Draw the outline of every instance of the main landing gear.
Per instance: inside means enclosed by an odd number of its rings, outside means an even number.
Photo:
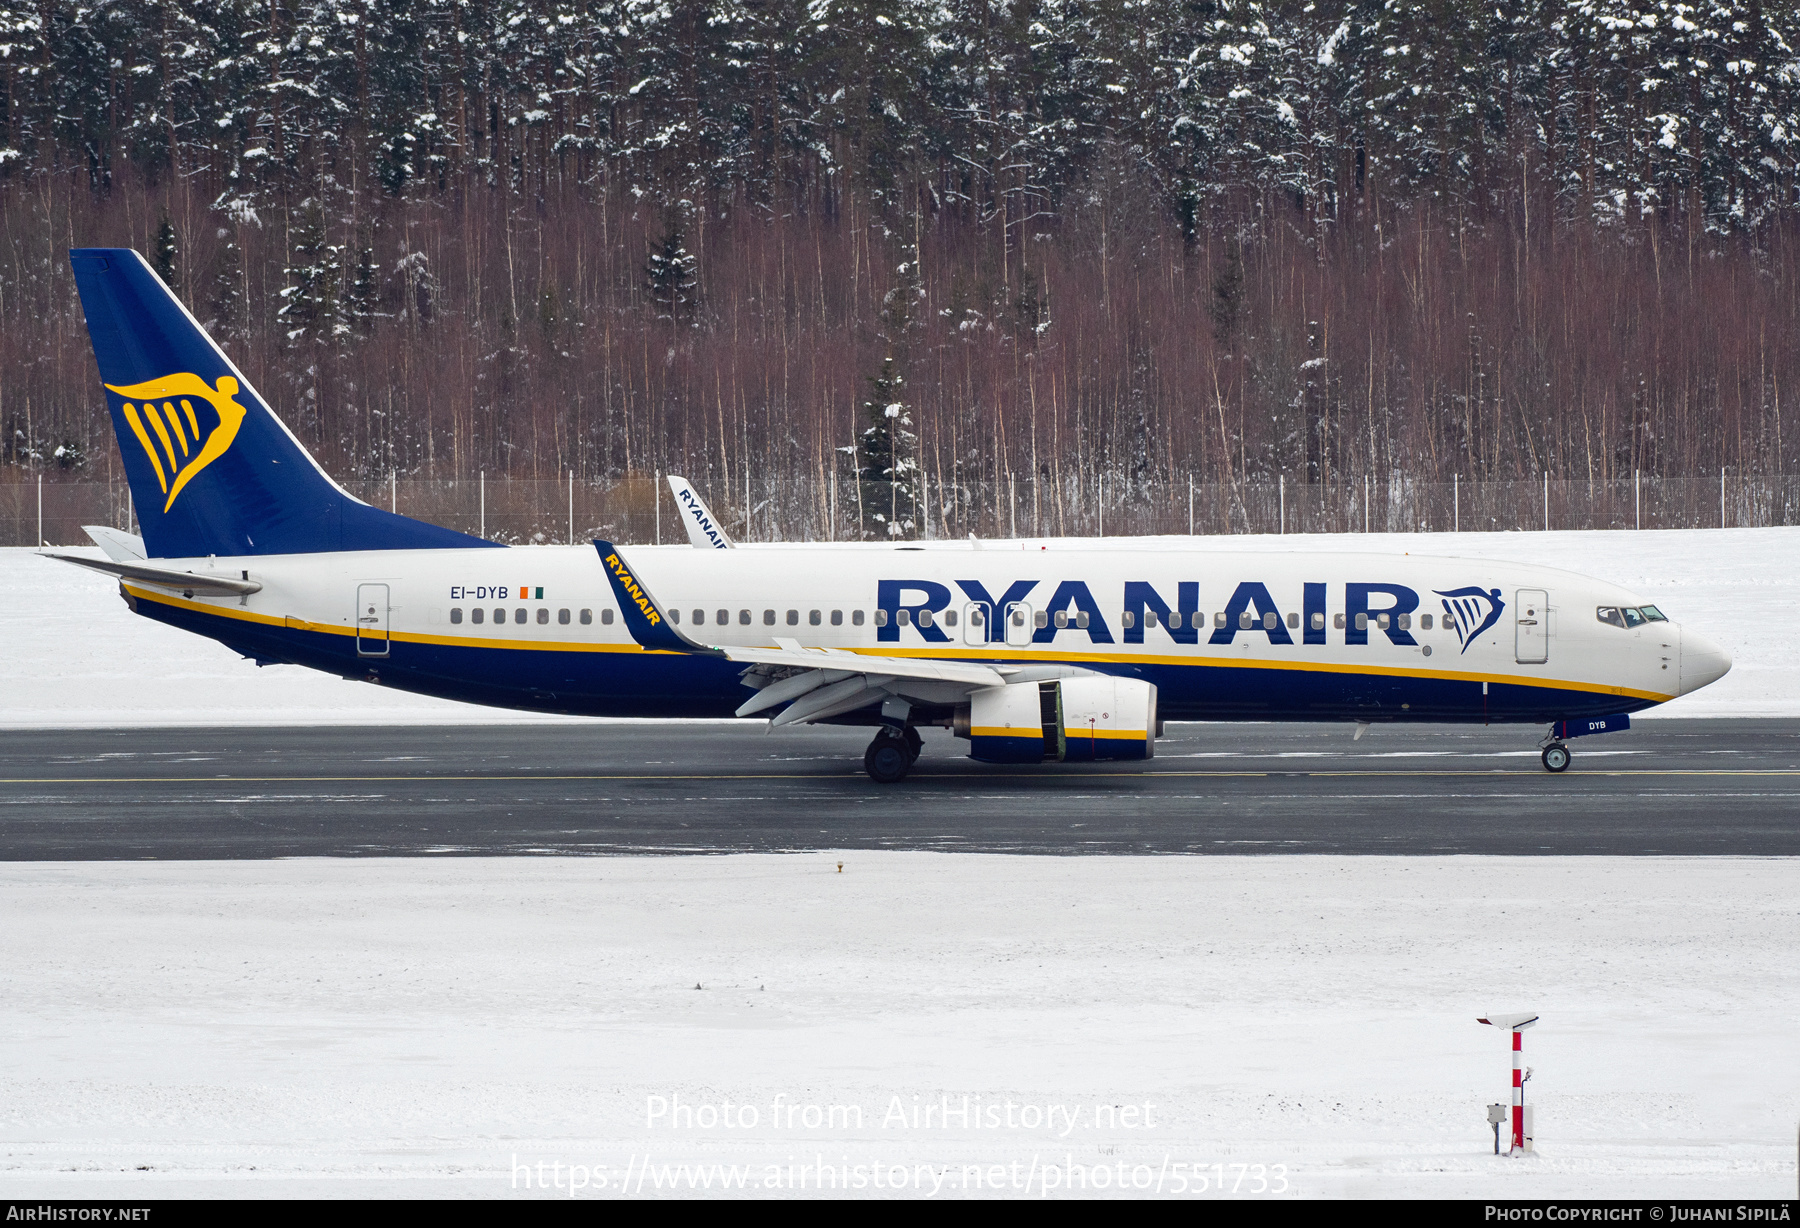
[[[922,750],[922,739],[915,728],[908,726],[903,731],[892,726],[883,725],[878,731],[865,752],[864,767],[871,779],[878,783],[889,784],[896,783],[905,778]]]

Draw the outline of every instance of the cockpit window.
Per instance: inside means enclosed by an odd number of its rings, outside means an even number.
[[[1647,621],[1667,621],[1666,617],[1656,606],[1649,605],[1640,608],[1642,614]]]
[[[1597,618],[1599,622],[1621,628],[1625,626],[1624,619],[1619,608],[1615,607],[1602,606],[1597,609]]]
[[[1628,627],[1635,627],[1643,625],[1647,620],[1639,610],[1635,608],[1625,607],[1623,613]]]

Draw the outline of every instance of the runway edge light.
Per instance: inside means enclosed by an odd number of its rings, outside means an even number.
[[[1510,1031],[1512,1035],[1512,1135],[1509,1156],[1522,1156],[1527,1149],[1527,1137],[1523,1096],[1523,1083],[1527,1075],[1522,1065],[1522,1032],[1538,1023],[1540,1017],[1535,1011],[1509,1013],[1491,1013],[1478,1018],[1478,1022]]]

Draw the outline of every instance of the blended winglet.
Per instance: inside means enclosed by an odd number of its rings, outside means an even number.
[[[662,609],[612,543],[595,539],[594,543],[613,590],[627,628],[637,643],[647,650],[671,652],[714,654],[716,650],[697,643],[684,635],[670,623]]]

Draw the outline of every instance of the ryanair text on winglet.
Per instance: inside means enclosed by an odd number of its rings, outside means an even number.
[[[613,571],[623,588],[633,599],[652,626],[660,625],[661,619],[659,614],[615,553],[607,555],[604,561]]]

